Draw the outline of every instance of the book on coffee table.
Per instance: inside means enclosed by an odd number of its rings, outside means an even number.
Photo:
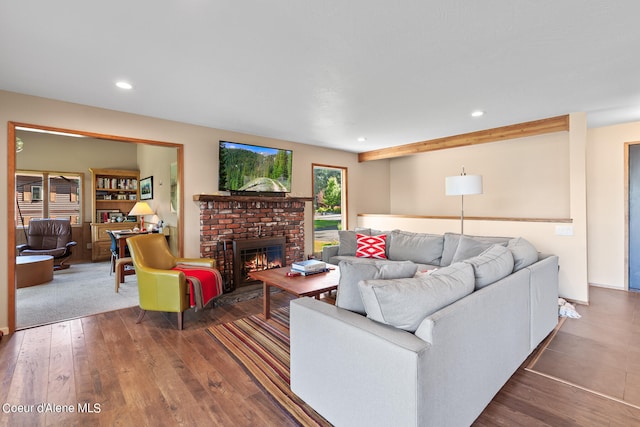
[[[298,272],[304,275],[319,273],[327,271],[326,263],[318,260],[306,260],[304,261],[295,262],[291,264],[291,272]]]

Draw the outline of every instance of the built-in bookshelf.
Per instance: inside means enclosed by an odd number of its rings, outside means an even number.
[[[140,197],[139,186],[139,170],[104,169],[91,168],[92,180],[92,224],[92,261],[109,259],[111,242],[106,230],[111,229],[125,229],[137,226],[137,218],[129,218],[128,214]]]

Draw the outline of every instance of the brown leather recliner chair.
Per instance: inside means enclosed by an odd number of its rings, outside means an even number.
[[[71,255],[71,248],[77,245],[76,241],[72,241],[71,225],[69,219],[31,219],[29,223],[27,237],[27,243],[16,246],[18,254],[22,256],[35,255],[49,255],[54,257],[54,270],[66,269],[70,266],[64,263]]]

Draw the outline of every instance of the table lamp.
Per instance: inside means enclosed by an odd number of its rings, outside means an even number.
[[[482,175],[468,175],[467,176],[463,166],[461,175],[446,177],[445,182],[445,187],[446,195],[461,195],[461,234],[464,234],[464,195],[482,194],[483,190]]]
[[[140,216],[141,231],[145,231],[144,220],[144,215],[154,215],[153,211],[147,202],[140,201],[136,203],[129,213],[129,216]]]

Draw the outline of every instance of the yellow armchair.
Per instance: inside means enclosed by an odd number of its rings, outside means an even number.
[[[182,329],[184,311],[190,307],[187,282],[184,272],[170,270],[178,264],[184,264],[215,268],[215,260],[207,258],[177,258],[170,251],[164,235],[158,234],[145,234],[127,238],[127,243],[136,272],[139,292],[139,302],[141,310],[136,323],[141,322],[147,310],[178,313],[178,330]]]

